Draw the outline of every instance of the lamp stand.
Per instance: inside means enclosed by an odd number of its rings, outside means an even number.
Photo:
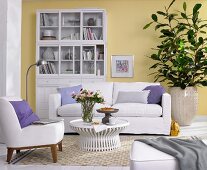
[[[33,66],[38,65],[36,63],[31,65],[30,66],[27,70],[26,77],[26,101],[28,101],[28,75],[30,70]]]

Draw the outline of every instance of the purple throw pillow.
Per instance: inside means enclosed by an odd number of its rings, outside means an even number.
[[[72,93],[76,93],[75,94],[79,93],[82,88],[82,85],[78,85],[78,86],[67,87],[63,88],[58,88],[58,90],[61,95],[61,105],[72,104],[77,103],[75,99],[72,98]]]
[[[10,102],[12,105],[15,111],[19,121],[21,128],[27,127],[27,126],[31,125],[34,121],[38,121],[39,119],[39,117],[35,114],[33,112],[28,103],[24,100],[20,101],[10,101]]]
[[[165,92],[165,89],[160,85],[153,85],[155,86],[151,85],[153,86],[148,86],[143,90],[150,90],[150,92],[148,98],[148,103],[151,104],[160,104],[161,102],[162,96]]]

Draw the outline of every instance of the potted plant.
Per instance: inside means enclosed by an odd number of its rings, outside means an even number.
[[[77,102],[81,104],[82,113],[82,117],[83,121],[88,123],[92,122],[93,116],[93,109],[95,104],[98,103],[103,103],[104,101],[103,95],[102,97],[99,91],[93,92],[85,89],[81,89],[80,93],[76,94],[74,93],[72,94],[72,98],[74,98]]]
[[[171,12],[171,8],[175,1],[173,0],[167,8],[166,6],[164,11],[157,11],[156,14],[151,14],[152,22],[148,23],[143,29],[150,27],[153,23],[155,30],[159,31],[160,35],[159,37],[160,41],[156,48],[153,48],[153,54],[149,57],[156,62],[149,69],[156,69],[151,75],[155,75],[155,81],[166,82],[170,87],[170,91],[172,98],[172,115],[175,120],[181,125],[190,125],[193,118],[197,111],[198,95],[196,86],[207,86],[207,77],[206,79],[207,71],[207,35],[206,37],[207,20],[201,19],[199,15],[202,4],[199,3],[194,6],[191,13],[187,13],[187,6],[186,2],[183,3],[183,7],[182,11],[178,11]]]

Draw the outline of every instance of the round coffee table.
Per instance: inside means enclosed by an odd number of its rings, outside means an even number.
[[[83,122],[82,119],[78,119],[70,122],[70,125],[73,130],[80,134],[80,141],[79,139],[80,144],[80,148],[81,150],[90,151],[108,151],[112,150],[121,146],[119,134],[122,131],[129,125],[129,122],[125,120],[120,120],[122,119],[117,120],[116,124],[114,125],[103,125],[106,129],[102,131],[98,132],[97,133],[94,129],[94,127],[92,124],[86,123]]]

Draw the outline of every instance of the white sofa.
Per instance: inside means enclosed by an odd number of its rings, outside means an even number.
[[[107,107],[111,106],[119,109],[119,112],[115,113],[114,116],[119,117],[117,118],[128,120],[130,124],[124,133],[139,134],[160,134],[169,135],[170,131],[171,117],[171,96],[167,93],[163,94],[161,104],[161,106],[157,104],[128,103],[122,103],[116,104],[116,101],[119,91],[142,91],[146,87],[150,85],[159,85],[159,83],[134,82],[129,83],[109,82],[104,82],[98,83],[82,83],[83,88],[88,89],[93,91],[100,90],[105,100],[105,104],[96,104],[94,109],[95,117],[103,117],[103,114],[96,113],[96,109],[103,107]],[[65,133],[75,132],[70,128],[69,123],[70,121],[81,117],[81,107],[79,103],[65,105],[61,106],[61,95],[58,93],[49,95],[49,118],[52,119],[59,117],[64,118],[65,126]],[[71,84],[69,86],[79,85],[77,84]]]

